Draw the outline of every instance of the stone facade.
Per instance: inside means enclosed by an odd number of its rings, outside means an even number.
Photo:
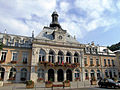
[[[99,80],[102,76],[102,78],[110,76],[111,79],[112,78],[116,75],[117,77],[118,73],[118,69],[115,64],[116,57],[114,53],[109,50],[105,47],[99,46],[95,46],[93,43],[90,45],[81,44],[67,32],[67,30],[62,29],[58,21],[58,16],[57,12],[53,12],[52,17],[52,21],[49,27],[44,27],[43,29],[35,38],[33,34],[32,33],[32,37],[28,37],[3,33],[0,33],[0,39],[1,41],[4,45],[3,49],[0,52],[0,80],[4,82],[4,83],[15,82],[24,82],[27,80],[32,80],[36,83],[41,82],[48,81],[50,80],[56,82],[61,82],[67,80],[69,80],[73,82],[76,81],[89,81],[94,75],[94,77]],[[105,60],[107,60],[105,65],[104,59]],[[106,70],[108,74],[106,75]],[[111,78],[111,73],[112,73],[112,77]]]

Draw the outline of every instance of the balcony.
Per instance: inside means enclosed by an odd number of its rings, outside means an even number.
[[[104,67],[107,67],[109,65],[105,64]]]
[[[12,81],[16,80],[15,79],[15,77],[11,77],[7,80]]]
[[[95,65],[98,67],[101,65],[99,64]]]
[[[63,67],[67,67],[72,68],[79,67],[81,65],[78,63],[74,63],[72,64],[67,62],[65,63],[58,63],[60,62],[53,63],[45,61],[40,61],[42,62],[38,62],[38,65],[44,65],[46,68],[46,66],[53,67],[60,67],[58,66]]]
[[[4,60],[0,60],[0,63],[4,63],[6,61]]]
[[[11,61],[12,64],[16,64],[18,62],[16,61]]]
[[[88,66],[88,64],[85,64],[85,66]]]
[[[23,61],[23,64],[27,64],[27,62],[25,61]]]
[[[90,64],[90,66],[94,66],[94,64]]]
[[[3,81],[3,78],[0,78],[0,81]]]

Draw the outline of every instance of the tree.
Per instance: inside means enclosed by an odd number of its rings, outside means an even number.
[[[108,48],[112,51],[119,50],[120,48],[120,41],[119,43],[111,45],[110,48],[108,45]]]

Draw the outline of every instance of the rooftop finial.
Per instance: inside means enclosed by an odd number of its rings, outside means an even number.
[[[32,32],[32,38],[34,38],[34,29]]]
[[[7,32],[5,28],[4,32],[6,35]]]

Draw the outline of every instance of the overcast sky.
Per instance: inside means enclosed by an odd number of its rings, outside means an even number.
[[[20,35],[31,36],[32,31],[34,30],[35,34],[35,36],[42,30],[44,26],[48,26],[51,22],[51,16],[52,12],[56,10],[58,12],[59,16],[59,21],[63,29],[67,30],[72,36],[76,35],[77,40],[81,43],[87,44],[93,41],[97,44],[102,45],[109,45],[114,44],[118,42],[120,42],[120,0],[0,0],[0,32],[4,32],[5,28],[7,31],[7,33]]]

